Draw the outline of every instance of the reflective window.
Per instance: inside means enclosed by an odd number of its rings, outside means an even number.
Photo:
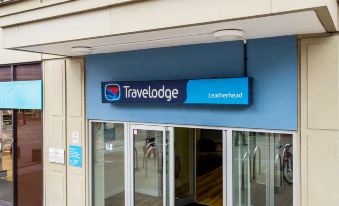
[[[37,110],[5,110],[0,110],[0,205],[10,205],[14,204],[20,206],[37,206],[42,205],[43,193],[43,176],[42,153],[43,138],[42,125],[42,112]],[[40,80],[42,76],[41,66],[38,62],[37,64],[32,64],[5,66],[0,66],[0,82],[7,81]],[[13,194],[16,194],[15,199]]]
[[[42,155],[43,141],[42,118],[42,112],[38,110],[16,110],[17,145],[16,149],[17,155],[17,203],[18,206],[37,206],[42,205],[43,183],[43,172]]]
[[[12,70],[10,66],[0,66],[0,82],[3,82],[12,81]]]
[[[233,134],[233,196],[234,205],[273,206],[284,206],[293,205],[293,158],[292,135],[288,134],[263,133],[259,132],[251,132],[235,131]]]
[[[14,77],[16,81],[37,80],[41,80],[42,78],[42,74],[41,65],[39,64],[28,64],[24,65],[16,65],[15,68],[14,73]]]
[[[94,189],[93,194],[95,206],[124,206],[124,199],[125,192],[124,179],[124,124],[97,122],[92,123],[93,157],[94,162],[93,165],[93,181]]]

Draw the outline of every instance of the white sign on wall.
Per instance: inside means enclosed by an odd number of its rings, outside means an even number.
[[[62,149],[53,148],[49,148],[49,162],[54,163],[61,164],[65,164],[65,151]]]
[[[79,132],[75,131],[73,131],[72,134],[72,144],[80,144],[80,137]]]

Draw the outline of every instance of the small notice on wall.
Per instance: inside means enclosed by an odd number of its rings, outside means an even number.
[[[72,134],[72,144],[80,144],[80,139],[79,132],[75,131],[73,131]]]
[[[82,147],[80,146],[70,145],[69,148],[69,165],[75,167],[82,167]]]
[[[61,164],[65,164],[64,150],[62,149],[53,148],[49,148],[49,162],[54,163]]]

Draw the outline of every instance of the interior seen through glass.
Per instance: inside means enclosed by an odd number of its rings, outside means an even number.
[[[132,131],[131,137],[124,137],[124,124],[93,122],[92,131],[94,146],[94,176],[93,180],[94,186],[94,206],[125,206],[124,163],[133,167],[134,187],[131,191],[134,196],[134,205],[169,205],[169,171],[173,168],[175,196],[175,206],[197,205],[221,206],[223,202],[223,188],[227,187],[223,183],[223,157],[227,152],[223,146],[223,130],[174,127],[174,140],[169,142],[169,135],[163,130],[136,129]],[[232,135],[232,145],[232,164],[233,182],[233,205],[246,206],[286,206],[293,204],[293,138],[291,134],[284,134],[257,132],[234,131]],[[124,160],[124,138],[133,138],[133,151],[130,151],[134,161],[134,166]],[[169,154],[168,145],[174,142],[174,154]],[[169,165],[169,155],[173,155],[173,164],[174,168]],[[162,160],[166,154],[166,161]]]
[[[124,125],[111,123],[96,122],[92,124],[92,134],[94,146],[93,150],[94,154],[94,166],[93,170],[94,175],[93,179],[94,187],[94,205],[103,206],[121,206],[125,205],[125,198],[124,194],[125,190],[124,179]]]
[[[13,118],[13,114],[12,110],[0,110],[0,205],[13,205],[14,200],[13,193],[14,182],[13,175]]]
[[[164,191],[163,184],[164,184],[163,180],[164,170],[166,170],[163,164],[164,152],[163,148],[164,142],[164,135],[163,131],[151,130],[146,130],[136,129],[133,131],[134,135],[134,191],[134,204],[140,206],[150,204],[156,206],[162,206],[164,202],[163,201]]]
[[[233,199],[234,205],[269,206],[286,206],[293,205],[293,158],[292,135],[288,134],[280,134],[257,132],[253,132],[233,131]]]
[[[223,204],[223,198],[222,196],[223,192],[222,185],[223,180],[222,173],[223,169],[222,160],[223,155],[222,140],[222,131],[220,130],[185,128],[175,128],[175,189],[176,205],[203,205],[218,206]]]

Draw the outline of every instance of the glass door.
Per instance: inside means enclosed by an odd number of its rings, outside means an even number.
[[[169,166],[173,159],[169,156],[170,144],[170,129],[165,127],[137,125],[131,125],[130,130],[130,145],[129,152],[134,154],[130,158],[131,162],[130,166],[131,176],[130,183],[132,190],[129,198],[131,201],[131,205],[137,206],[142,205],[163,206],[170,205],[170,195],[172,188],[170,185],[170,175],[174,168]]]

